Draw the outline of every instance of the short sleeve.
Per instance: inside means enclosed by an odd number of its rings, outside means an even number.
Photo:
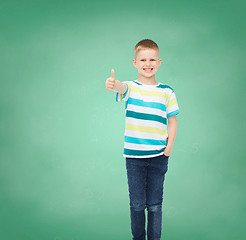
[[[122,83],[126,84],[127,85],[127,89],[125,93],[123,94],[119,94],[121,93],[116,92],[116,102],[119,102],[121,100],[127,101],[128,100],[131,89],[131,85],[130,85],[129,81],[123,81]]]
[[[180,113],[180,111],[177,101],[176,96],[174,92],[173,90],[169,98],[167,103],[166,110],[167,118],[172,117],[170,116],[176,115]]]

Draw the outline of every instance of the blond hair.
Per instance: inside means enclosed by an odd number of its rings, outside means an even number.
[[[157,44],[153,41],[149,39],[145,39],[140,41],[136,44],[136,45],[134,49],[134,55],[136,59],[136,57],[138,52],[145,49],[153,49],[158,51],[159,54],[159,48]]]

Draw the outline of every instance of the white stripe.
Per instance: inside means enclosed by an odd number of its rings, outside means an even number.
[[[135,150],[159,150],[163,148],[165,146],[163,145],[151,145],[139,144],[129,143],[125,142],[124,144],[124,148]]]
[[[170,100],[174,99],[175,98],[176,98],[174,91],[170,96],[169,99]]]
[[[177,104],[175,104],[167,108],[167,114],[169,114],[171,112],[175,111],[179,109]]]
[[[151,88],[151,85],[147,86],[139,85],[133,82],[132,81],[132,86],[137,87],[141,90],[140,91],[156,92],[164,93],[162,92],[164,92],[164,88],[160,88],[156,87]],[[169,89],[168,87],[167,89]]]

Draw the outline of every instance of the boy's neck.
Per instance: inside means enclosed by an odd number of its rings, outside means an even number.
[[[155,76],[153,76],[149,78],[144,77],[140,75],[139,74],[139,78],[137,80],[141,83],[145,84],[146,85],[155,85],[159,83],[155,80]]]

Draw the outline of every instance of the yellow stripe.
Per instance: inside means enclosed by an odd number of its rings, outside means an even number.
[[[131,91],[136,92],[134,93],[138,93],[143,96],[152,96],[159,97],[163,97],[167,99],[168,99],[170,95],[169,95],[166,93],[154,91],[140,90],[141,89],[137,86],[133,86],[131,89]]]
[[[176,98],[173,99],[168,101],[166,108],[167,108],[173,105],[177,104],[177,102]]]
[[[163,135],[161,136],[167,135],[167,132],[164,130],[162,130],[158,128],[153,127],[141,126],[136,125],[132,124],[126,123],[126,130],[136,131],[138,132],[149,133]]]

